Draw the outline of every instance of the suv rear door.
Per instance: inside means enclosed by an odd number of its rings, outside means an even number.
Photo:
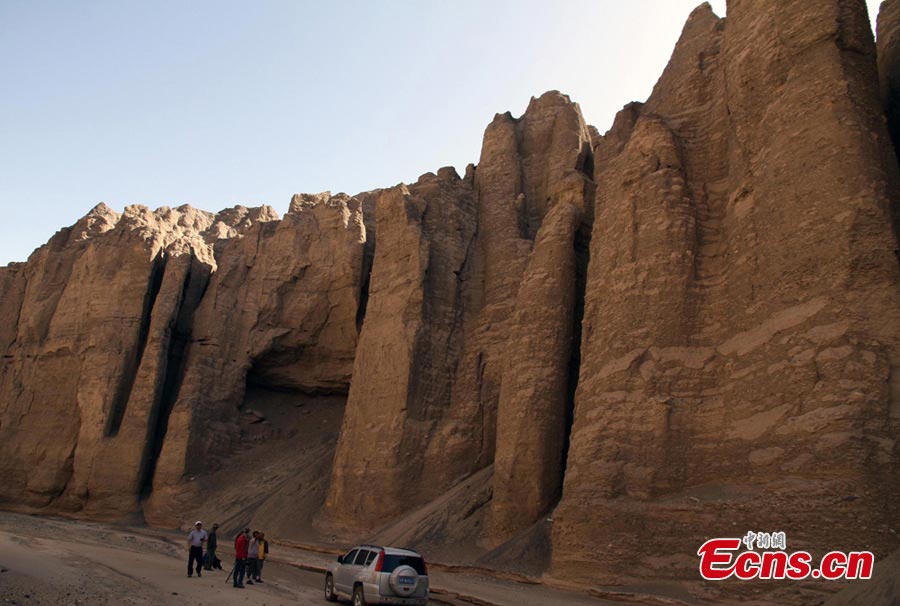
[[[342,593],[349,595],[352,591],[353,577],[353,563],[359,550],[355,548],[342,557],[342,561],[338,567],[335,574],[334,583],[336,590]]]

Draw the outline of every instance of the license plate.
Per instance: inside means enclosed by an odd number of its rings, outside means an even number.
[[[411,577],[399,577],[399,584],[402,585],[414,585],[415,583],[415,578]]]

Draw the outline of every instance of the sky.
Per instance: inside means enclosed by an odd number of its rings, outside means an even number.
[[[604,132],[624,103],[646,99],[667,62],[687,16],[700,0],[474,0],[440,1],[288,0],[96,1],[0,0],[0,265],[23,260],[60,228],[72,224],[101,200],[120,212],[129,203],[154,207],[186,204],[212,211],[232,206],[270,204],[283,214],[293,193],[326,191],[353,193],[415,180],[422,174],[452,164],[461,174],[468,163],[477,163],[484,129],[496,113],[508,111],[520,116],[531,97],[556,88],[579,103],[586,120]],[[725,16],[725,0],[711,1],[715,14]],[[866,0],[873,19],[879,0]]]

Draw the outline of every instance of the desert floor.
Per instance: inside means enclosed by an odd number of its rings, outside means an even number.
[[[301,606],[326,604],[322,594],[323,568],[334,556],[306,548],[275,543],[263,572],[264,584],[236,589],[226,580],[233,556],[227,536],[220,538],[224,571],[206,571],[202,577],[186,577],[187,548],[183,534],[165,530],[0,512],[0,605],[47,606],[159,606],[208,605]],[[695,606],[735,602],[730,599],[659,586],[622,588],[590,594],[490,576],[474,570],[453,569],[436,565],[429,571],[432,590],[431,604],[447,606],[603,606],[643,604],[651,606]],[[784,588],[779,592],[760,591],[761,587],[737,600],[746,606],[793,604],[826,604],[830,606],[893,606],[900,603],[900,553],[877,564],[873,580],[856,582],[842,592],[837,586],[826,592]]]
[[[187,548],[179,534],[160,530],[0,512],[0,604],[63,606],[102,606],[235,605],[276,606],[326,604],[322,595],[323,576],[320,570],[331,556],[276,545],[263,571],[264,584],[235,589],[226,580],[233,552],[228,553],[229,538],[221,537],[224,571],[206,571],[202,577],[188,578],[186,572]],[[431,571],[432,603],[459,606],[478,604],[482,606],[534,606],[552,604],[579,606],[614,604],[588,595],[470,574]]]

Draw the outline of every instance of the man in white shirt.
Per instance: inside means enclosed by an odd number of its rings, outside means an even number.
[[[194,528],[189,534],[188,539],[189,552],[188,573],[189,578],[193,576],[194,563],[196,560],[196,568],[197,576],[201,577],[202,564],[203,560],[203,544],[207,541],[208,537],[207,532],[202,529],[202,521],[196,521]]]

